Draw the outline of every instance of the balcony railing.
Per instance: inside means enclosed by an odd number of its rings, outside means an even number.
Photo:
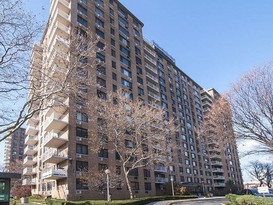
[[[25,144],[28,145],[35,145],[38,141],[38,140],[37,136],[28,135],[25,140]]]
[[[149,91],[148,90],[148,95],[153,98],[157,100],[160,100],[160,97],[157,95]]]
[[[44,152],[43,161],[43,162],[48,163],[52,163],[57,164],[63,161],[68,159],[67,151],[66,150],[60,151],[57,149],[50,149],[52,150],[48,150],[45,154]]]
[[[157,69],[156,69],[152,66],[146,63],[145,62],[145,67],[157,75],[158,74]]]
[[[149,82],[147,82],[148,87],[149,87],[158,92],[159,92],[159,87],[158,87],[155,85]]]
[[[155,183],[167,183],[168,182],[168,178],[158,177],[155,178]]]
[[[67,171],[63,169],[49,168],[42,172],[42,178],[45,179],[52,179],[56,180],[57,179],[66,178],[67,176]]]
[[[165,172],[163,173],[167,172],[167,168],[163,166],[155,166],[154,171],[159,172]]]
[[[45,122],[45,130],[48,131],[54,130],[56,132],[60,131],[68,125],[69,116],[68,114],[64,115],[60,115],[59,113],[54,112],[48,117],[47,118]]]
[[[48,132],[45,137],[44,142],[44,146],[48,147],[57,148],[58,148],[68,141],[68,131],[64,132],[60,132],[58,133],[52,132]]]
[[[154,82],[158,83],[158,78],[148,73],[146,73],[147,77],[153,80]]]

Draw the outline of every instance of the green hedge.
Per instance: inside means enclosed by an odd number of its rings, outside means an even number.
[[[130,205],[142,205],[147,204],[151,202],[158,201],[167,200],[171,200],[176,199],[174,200],[182,199],[197,198],[197,196],[193,195],[190,195],[186,196],[174,196],[176,197],[168,196],[149,197],[143,198],[139,198],[128,200],[130,199],[124,200],[114,200],[110,202],[108,202],[103,200],[99,200],[81,201],[66,201],[51,199],[47,199],[45,200],[47,205],[125,205],[123,204]]]
[[[230,202],[227,204],[232,205],[273,205],[273,198],[262,197],[258,197],[251,195],[242,195],[228,194],[230,195],[226,195],[226,199]]]

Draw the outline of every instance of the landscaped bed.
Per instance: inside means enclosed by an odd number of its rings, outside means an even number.
[[[259,197],[251,195],[242,195],[228,194],[227,196],[226,194],[226,199],[230,200],[229,201],[227,205],[273,205],[273,198],[265,197]]]
[[[193,195],[183,195],[179,196],[174,196],[176,197],[168,196],[163,196],[149,197],[132,199],[120,200],[114,200],[110,202],[108,202],[104,200],[95,200],[75,201],[67,201],[51,199],[46,199],[46,204],[49,205],[122,205],[126,204],[131,205],[143,205],[147,204],[151,202],[157,201],[168,200],[177,200],[182,199],[197,198],[197,196]]]

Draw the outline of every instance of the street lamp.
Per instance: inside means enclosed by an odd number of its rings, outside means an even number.
[[[109,178],[110,170],[108,169],[106,169],[105,172],[107,179],[106,177],[107,181],[107,201],[111,201],[109,187]]]
[[[174,198],[174,187],[173,182],[174,180],[172,175],[170,179],[171,183],[172,191],[172,195]]]

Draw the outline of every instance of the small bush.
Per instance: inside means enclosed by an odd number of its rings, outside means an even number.
[[[273,198],[259,197],[251,195],[242,195],[228,194],[227,196],[226,194],[226,199],[230,200],[229,201],[228,205],[273,205]]]

